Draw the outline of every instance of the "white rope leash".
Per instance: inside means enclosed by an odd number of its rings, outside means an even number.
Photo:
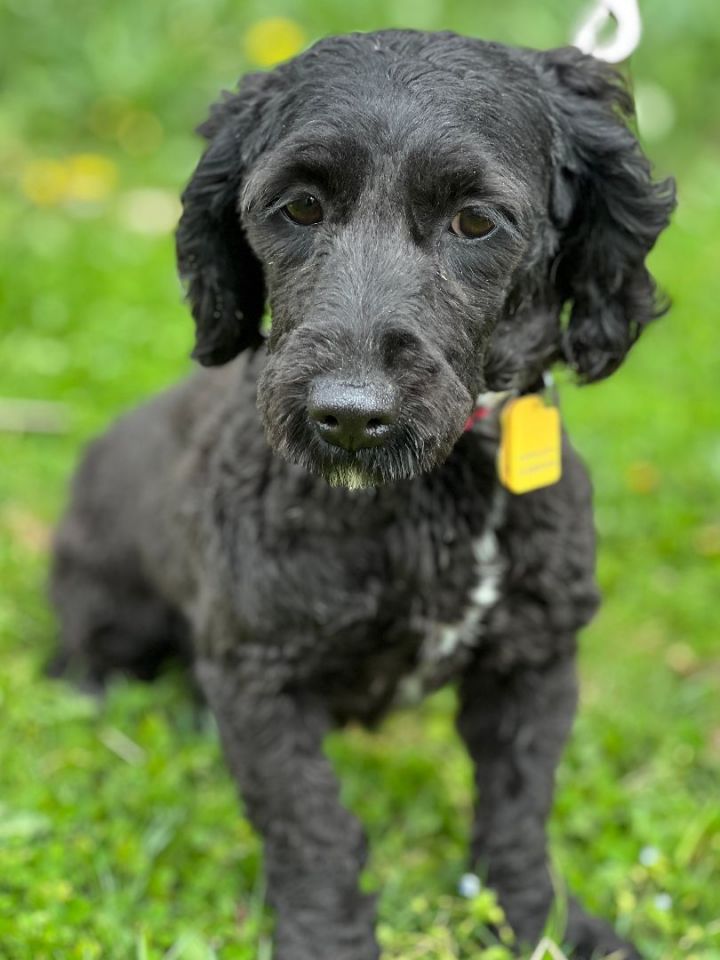
[[[618,63],[628,58],[638,46],[642,31],[641,19],[637,0],[599,0],[579,27],[572,42],[576,46],[584,52],[611,63]],[[618,27],[615,34],[608,42],[600,43],[598,39],[601,31],[609,19],[613,19]]]

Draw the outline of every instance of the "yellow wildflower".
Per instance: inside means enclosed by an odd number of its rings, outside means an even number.
[[[26,165],[21,175],[20,186],[23,193],[34,204],[40,206],[52,206],[61,202],[65,198],[69,177],[69,171],[63,162],[56,160],[44,158],[40,158],[31,161]]]
[[[25,196],[33,203],[39,206],[51,206],[58,205],[66,201],[97,202],[106,198],[114,190],[117,180],[117,168],[111,160],[99,154],[81,153],[61,160],[46,158],[38,158],[28,162],[21,173],[20,187]]]
[[[628,487],[635,493],[643,495],[647,495],[656,491],[659,487],[661,483],[661,476],[658,470],[652,463],[645,461],[636,461],[628,467],[625,478]]]
[[[305,37],[302,29],[295,21],[282,17],[272,17],[257,21],[247,29],[244,39],[245,50],[249,60],[261,66],[269,67],[288,59],[300,52],[305,44]]]
[[[85,202],[96,202],[102,200],[115,189],[117,181],[117,169],[114,163],[108,158],[98,154],[84,153],[71,156],[66,161],[69,177],[66,194],[67,199]]]

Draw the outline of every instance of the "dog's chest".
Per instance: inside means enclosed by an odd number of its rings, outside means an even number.
[[[471,579],[467,590],[455,597],[454,616],[445,615],[428,623],[427,630],[419,646],[415,666],[403,684],[405,694],[422,693],[442,685],[460,670],[472,656],[482,641],[484,621],[487,613],[501,597],[504,564],[495,530],[489,526],[483,533],[472,541]]]
[[[236,551],[237,605],[249,634],[259,638],[262,645],[291,651],[296,670],[365,707],[388,702],[403,677],[413,677],[407,684],[422,694],[456,677],[482,643],[486,615],[502,594],[505,565],[499,535],[503,523],[504,495],[485,468],[485,457],[478,466],[458,461],[428,480],[415,482],[401,489],[345,493],[323,490],[322,510],[313,510],[307,497],[274,502],[255,538],[273,544],[272,554],[255,563],[243,537],[243,549]]]
[[[497,510],[488,512],[481,527],[471,532],[464,521],[457,524],[448,516],[443,527],[433,523],[400,530],[389,527],[385,538],[402,546],[403,558],[392,557],[381,589],[375,596],[371,618],[350,631],[342,629],[324,650],[322,673],[326,667],[333,701],[338,715],[373,722],[390,706],[413,703],[457,678],[482,646],[487,614],[502,596],[506,565],[496,524],[499,518]]]
[[[500,496],[496,496],[484,519],[481,530],[470,536],[464,530],[459,534],[451,535],[451,543],[435,553],[435,570],[431,581],[421,586],[411,604],[414,610],[423,612],[414,622],[421,630],[409,668],[401,682],[399,695],[402,700],[414,699],[443,685],[459,674],[482,643],[486,616],[502,595],[505,566],[497,531],[502,519],[503,506]]]

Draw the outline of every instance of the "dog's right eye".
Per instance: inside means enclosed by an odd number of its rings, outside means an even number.
[[[291,201],[282,208],[282,210],[286,217],[296,224],[304,226],[310,226],[319,223],[323,218],[323,212],[322,207],[317,198],[309,194],[307,194]]]

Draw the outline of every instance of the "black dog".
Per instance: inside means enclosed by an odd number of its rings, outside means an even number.
[[[185,193],[176,244],[197,328],[195,356],[208,370],[124,419],[91,447],[76,480],[72,506],[57,538],[52,594],[62,622],[61,659],[66,670],[99,684],[115,669],[150,677],[169,654],[186,652],[220,727],[224,748],[253,822],[264,838],[269,900],[277,911],[276,960],[370,960],[377,957],[372,900],[356,887],[366,854],[362,828],[339,803],[337,783],[321,746],[335,723],[379,720],[410,676],[426,691],[456,681],[461,705],[458,726],[475,764],[478,800],[472,834],[472,866],[496,889],[520,945],[532,945],[541,933],[553,896],[544,834],[556,768],[576,710],[575,635],[597,609],[590,485],[585,470],[565,439],[562,480],[531,493],[513,496],[497,480],[498,413],[465,428],[478,396],[489,391],[536,392],[549,365],[565,360],[585,383],[614,372],[646,324],[659,312],[644,260],[674,207],[673,184],[652,182],[648,163],[624,122],[632,102],[613,70],[572,48],[542,53],[441,34],[386,32],[329,39],[270,73],[247,76],[236,94],[223,97],[200,130],[210,143]],[[574,957],[639,954],[573,901],[565,937]],[[260,325],[266,301],[273,314],[266,351]]]

